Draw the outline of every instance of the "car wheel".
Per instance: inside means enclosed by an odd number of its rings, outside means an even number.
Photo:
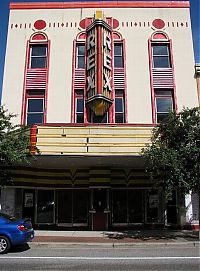
[[[0,236],[0,254],[3,254],[7,252],[10,248],[10,242],[8,238],[4,236]]]

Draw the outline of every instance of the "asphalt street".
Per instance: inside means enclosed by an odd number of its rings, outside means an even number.
[[[184,244],[174,244],[170,245],[162,244],[142,244],[130,246],[125,246],[113,247],[109,245],[84,245],[52,244],[29,244],[31,245],[12,249],[8,254],[0,256],[0,270],[25,270],[29,271],[34,270],[73,270],[88,271],[127,270],[125,271],[134,270],[158,270],[166,271],[170,270],[200,271],[200,249],[199,244],[186,243]]]

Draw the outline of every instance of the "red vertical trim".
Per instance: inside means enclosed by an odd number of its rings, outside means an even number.
[[[112,80],[112,91],[111,96],[113,100],[113,102],[109,109],[108,122],[111,123],[115,123],[115,95],[114,78],[114,33],[115,32],[111,31],[111,42],[112,46],[111,53],[112,63],[111,68],[112,68],[111,72]]]
[[[155,103],[155,96],[153,84],[152,66],[152,46],[151,42],[152,43],[151,39],[149,39],[148,42],[149,59],[149,65],[150,81],[151,96],[151,100],[152,116],[152,123],[155,124],[156,122],[156,118],[155,114],[156,116]]]
[[[48,40],[47,45],[47,71],[46,82],[46,86],[44,96],[45,101],[43,102],[45,102],[44,105],[44,115],[43,122],[46,123],[47,119],[47,109],[48,99],[49,81],[49,71],[50,55],[50,42],[51,44],[50,40]]]
[[[170,52],[170,59],[172,68],[173,78],[173,95],[172,99],[173,98],[174,105],[174,109],[177,113],[178,109],[177,100],[176,90],[175,75],[174,59],[173,56],[172,44],[172,40],[170,38],[169,42]]]
[[[96,29],[97,44],[97,48],[96,63],[97,63],[96,68],[97,69],[96,72],[97,94],[102,94],[102,90],[103,82],[102,83],[103,77],[103,69],[102,71],[103,64],[103,60],[102,45],[103,47],[102,40],[102,28],[101,26],[97,26]]]
[[[126,46],[125,41],[124,39],[122,44],[123,46],[123,53],[124,69],[124,103],[125,111],[124,109],[125,117],[124,115],[125,119],[125,123],[129,122],[128,121],[128,108],[127,93],[127,80],[126,65]]]
[[[28,64],[29,54],[29,42],[27,42],[26,45],[26,54],[25,58],[24,73],[23,91],[22,99],[21,116],[21,125],[25,125],[26,121],[26,113],[25,115],[26,107],[26,76]]]
[[[33,125],[30,129],[30,150],[31,154],[34,154],[32,155],[36,154],[36,150],[37,134],[37,125]]]
[[[71,123],[75,123],[75,94],[74,83],[75,79],[74,81],[75,75],[75,68],[76,62],[75,64],[76,58],[76,53],[77,55],[76,48],[76,42],[74,39],[73,44],[73,50],[72,54],[73,52],[72,59],[72,85],[71,102]]]

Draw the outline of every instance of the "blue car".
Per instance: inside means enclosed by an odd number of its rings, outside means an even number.
[[[5,253],[13,246],[20,245],[26,243],[34,238],[34,232],[31,221],[30,219],[18,219],[14,217],[10,216],[6,214],[0,213],[0,254],[4,254]]]

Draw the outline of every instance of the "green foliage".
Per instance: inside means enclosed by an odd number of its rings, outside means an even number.
[[[158,126],[154,128],[151,143],[147,148],[143,150],[143,156],[145,159],[147,172],[149,172],[151,177],[158,180],[159,185],[162,185],[165,189],[169,193],[176,189],[181,193],[185,194],[190,191],[198,192],[200,179],[200,108],[194,108],[190,109],[186,108],[181,111],[178,115],[174,112],[170,112],[167,118]]]
[[[10,175],[9,168],[10,166],[24,162],[28,162],[28,157],[30,156],[29,145],[30,147],[29,136],[29,131],[28,127],[21,127],[18,125],[12,125],[12,119],[16,116],[13,114],[11,114],[0,105],[0,185],[6,184],[10,179]]]

